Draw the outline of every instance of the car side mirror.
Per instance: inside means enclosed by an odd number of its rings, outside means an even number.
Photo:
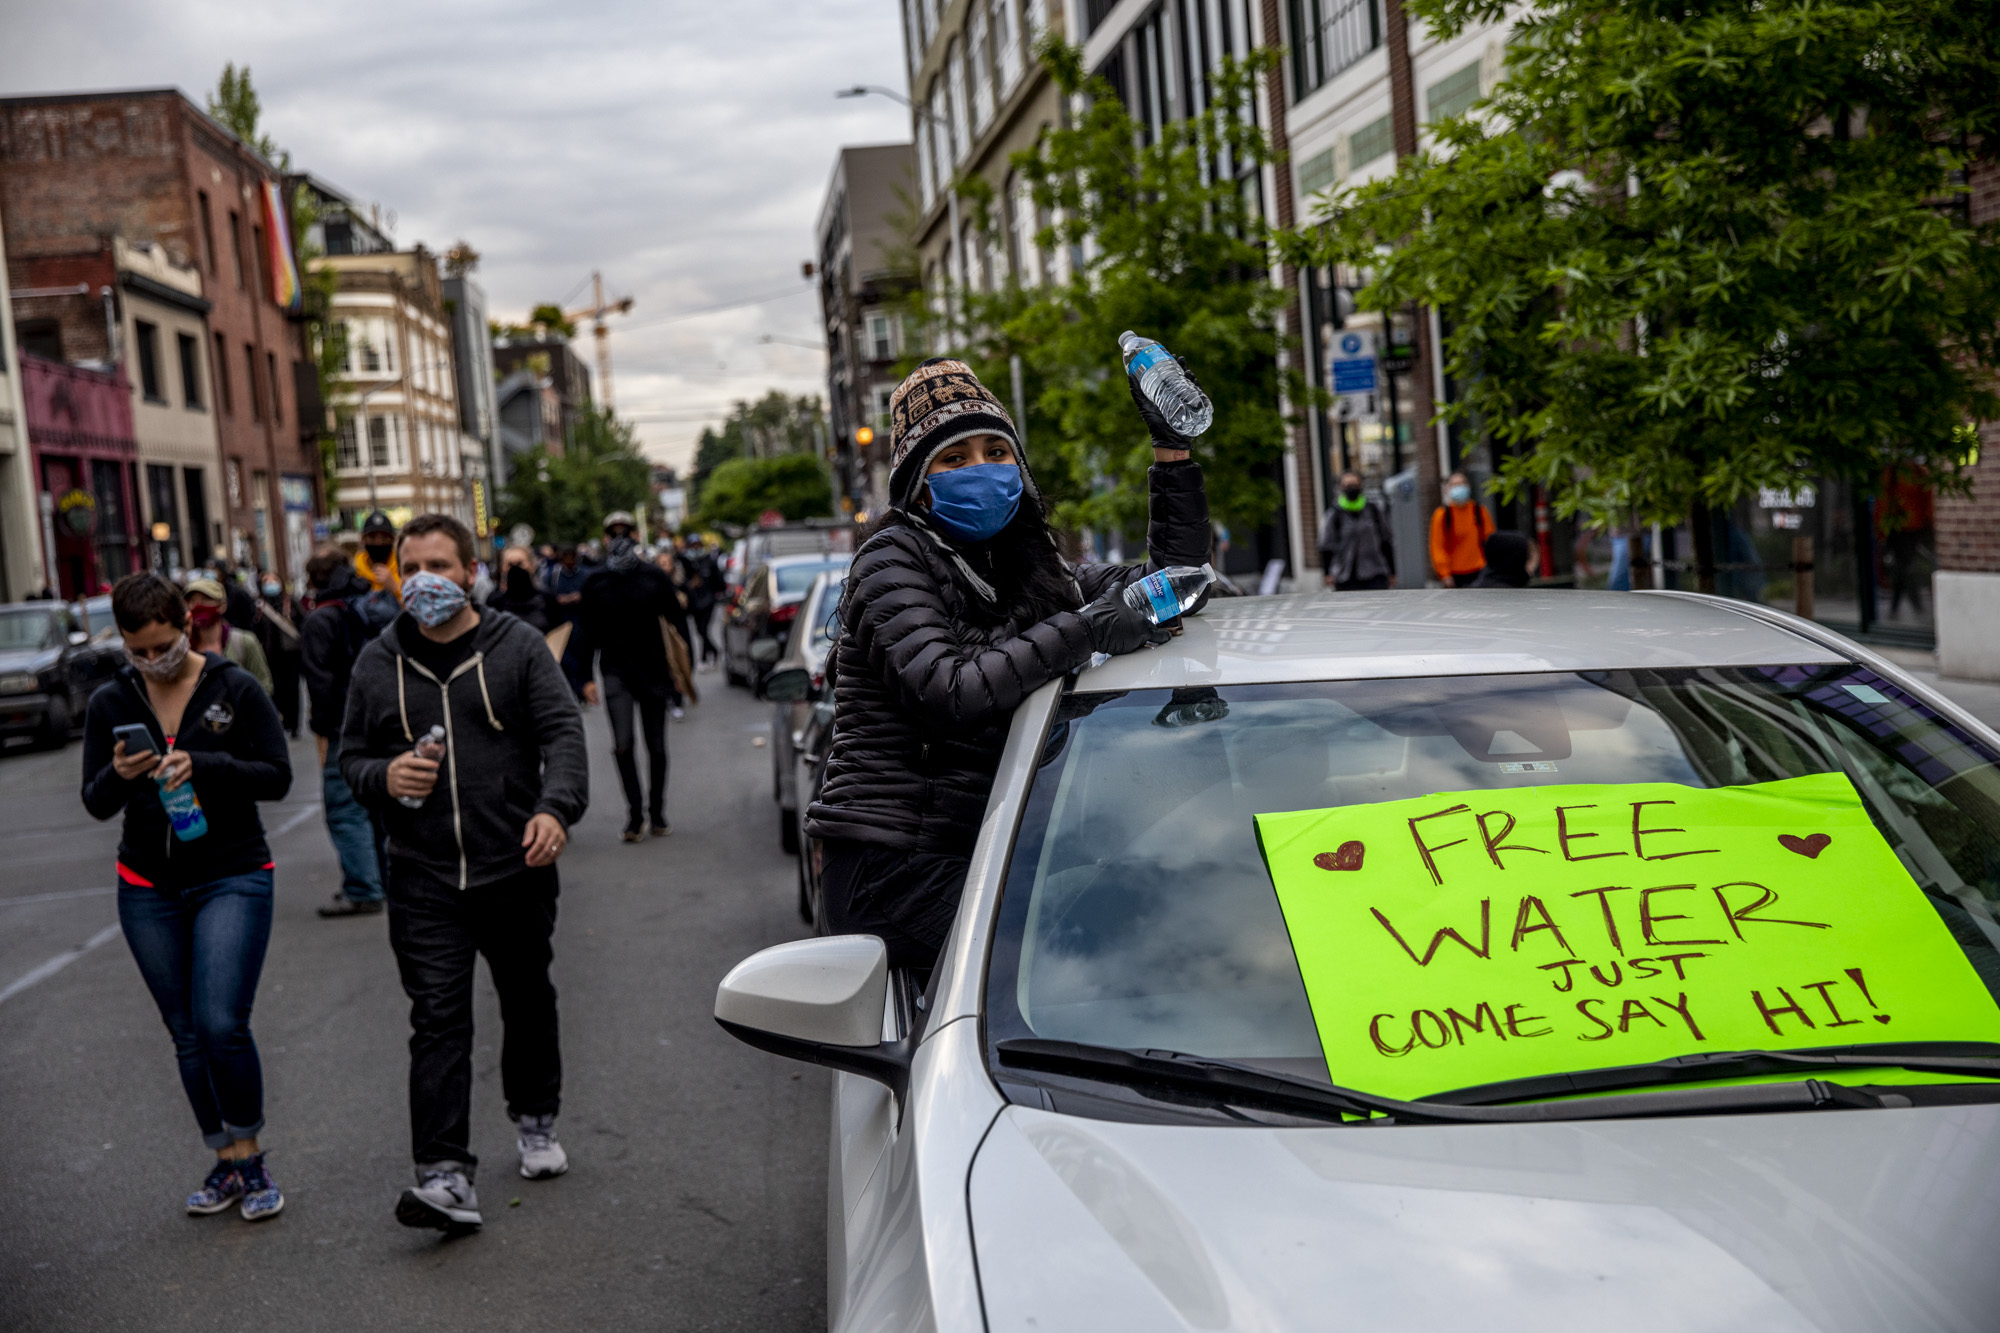
[[[752,641],[748,647],[748,656],[752,662],[768,664],[776,661],[780,655],[781,649],[779,642],[774,638],[761,638]]]
[[[758,1049],[884,1082],[901,1100],[907,1089],[914,1042],[908,1037],[885,1041],[882,1036],[889,978],[885,945],[875,936],[845,935],[801,940],[766,948],[739,963],[719,982],[714,1009],[715,1020],[729,1034]]]
[[[67,636],[67,643],[72,647],[79,647],[88,643],[90,637],[87,632],[80,630],[71,630]]]
[[[810,674],[803,666],[772,671],[759,686],[759,691],[763,697],[773,702],[788,703],[806,700],[812,693]]]

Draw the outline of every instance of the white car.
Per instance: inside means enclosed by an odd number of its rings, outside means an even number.
[[[949,942],[922,995],[865,935],[801,940],[752,955],[720,983],[716,1018],[749,1044],[833,1068],[828,1200],[829,1325],[836,1329],[1038,1330],[1970,1330],[2000,1327],[2000,736],[1880,658],[1820,627],[1753,605],[1691,595],[1449,591],[1218,599],[1175,639],[1041,689],[1017,710]]]

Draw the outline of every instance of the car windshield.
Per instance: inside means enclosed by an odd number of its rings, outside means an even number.
[[[1500,895],[1360,917],[1350,933],[1388,957],[1380,969],[1315,963],[1300,934],[1309,911],[1267,864],[1257,816],[1335,810],[1357,830],[1387,802],[1459,793],[1458,817],[1470,821],[1490,803],[1586,800],[1563,793],[1578,785],[1715,802],[1759,800],[1752,786],[1822,774],[1847,797],[1855,832],[1838,832],[1840,855],[1879,851],[1860,899],[1863,944],[1881,921],[1883,957],[1895,910],[1963,984],[1929,1029],[1858,1022],[1877,1000],[1857,952],[1851,990],[1806,990],[1846,978],[1775,974],[1758,983],[1771,1034],[1733,1049],[1918,1038],[1992,1041],[2000,1030],[2000,773],[1987,746],[1867,668],[1845,664],[1400,679],[1073,694],[1058,705],[1012,851],[989,966],[988,1043],[1033,1038],[1224,1059],[1391,1096],[1428,1096],[1514,1076],[1506,1062],[1531,1048],[1575,1071],[1625,1065],[1636,1046],[1569,1042],[1505,1042],[1506,993],[1452,995],[1414,1007],[1389,965],[1429,982],[1461,960],[1556,949],[1540,926],[1548,913],[1568,928],[1567,954],[1605,967],[1594,982],[1555,951],[1545,992],[1532,1013],[1566,1015],[1584,989],[1614,983],[1614,963],[1666,972],[1628,937],[1605,945],[1592,902],[1629,923],[1635,889],[1574,889],[1555,874],[1654,831],[1651,810],[1614,827],[1575,814],[1559,858],[1491,822],[1437,825],[1417,845],[1453,843],[1438,865],[1485,869],[1478,836],[1529,867],[1521,904]],[[1338,1002],[1354,1007],[1384,1056],[1488,1042],[1496,1054],[1478,1077],[1438,1060],[1434,1084],[1415,1092],[1370,1085],[1372,1062],[1335,1057],[1326,1017]],[[1722,886],[1724,926],[1785,948],[1814,930],[1751,929],[1742,922],[1811,916],[1794,903],[1775,910],[1735,884]],[[1786,875],[1836,872],[1851,863],[1817,859],[1830,838],[1803,825],[1760,850]],[[1364,843],[1332,837],[1306,868],[1305,893],[1337,895],[1362,880],[1330,872],[1361,869]],[[1651,982],[1643,1018],[1668,1032],[1643,1061],[1717,1049],[1716,1041],[1683,1040],[1671,985]],[[1710,877],[1665,854],[1679,830],[1637,854],[1666,862],[1659,874],[1702,884],[1674,902],[1712,906]],[[1400,810],[1392,834],[1365,843],[1370,859],[1412,855]],[[1645,1025],[1609,991],[1609,1008],[1580,1009],[1608,1029]],[[1843,1004],[1849,1009],[1814,1023],[1800,996]],[[1648,942],[1677,942],[1659,916],[1646,925]],[[1479,1036],[1430,1025],[1456,1011]],[[1405,1058],[1380,1064],[1407,1072],[1422,1064]],[[1689,936],[1717,936],[1682,919]],[[1697,982],[1681,981],[1682,1009]]]
[[[777,594],[781,596],[800,596],[809,590],[816,577],[823,572],[845,568],[847,562],[844,558],[803,562],[774,566],[773,571]]]
[[[0,609],[0,650],[38,649],[49,645],[52,635],[52,622],[50,610],[39,608]]]

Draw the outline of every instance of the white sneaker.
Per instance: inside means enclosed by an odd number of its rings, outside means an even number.
[[[679,705],[673,705],[670,709],[671,717],[675,720],[682,720],[685,716],[685,711],[683,707]]]
[[[555,1137],[554,1128],[555,1115],[519,1117],[517,1143],[520,1156],[520,1175],[528,1179],[545,1179],[565,1174],[568,1165],[565,1151]]]
[[[476,1228],[483,1224],[471,1179],[453,1163],[439,1163],[418,1168],[419,1185],[403,1192],[396,1207],[396,1219],[404,1225],[449,1231],[458,1228]]]

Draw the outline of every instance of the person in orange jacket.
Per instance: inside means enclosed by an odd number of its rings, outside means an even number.
[[[1461,472],[1453,472],[1444,487],[1444,503],[1434,511],[1430,528],[1430,555],[1435,572],[1446,587],[1468,587],[1485,566],[1484,542],[1495,530],[1494,519],[1484,506],[1475,502],[1468,478]]]
[[[361,546],[354,556],[353,565],[356,576],[376,591],[387,589],[400,603],[401,591],[400,571],[396,553],[396,527],[385,511],[378,508],[367,516],[361,531]]]

